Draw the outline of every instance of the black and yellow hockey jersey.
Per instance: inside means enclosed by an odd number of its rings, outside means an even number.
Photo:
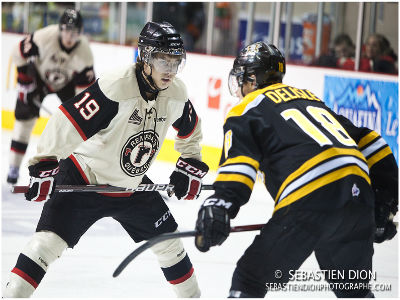
[[[308,90],[299,89],[279,83],[250,93],[228,113],[224,126],[224,144],[218,174],[214,185],[216,197],[231,201],[239,207],[249,200],[258,171],[263,175],[267,189],[275,201],[274,212],[284,212],[282,208],[324,210],[342,207],[349,198],[346,193],[358,194],[357,182],[387,189],[397,198],[397,165],[389,146],[377,133],[367,128],[358,128],[345,118],[334,113],[321,100]]]

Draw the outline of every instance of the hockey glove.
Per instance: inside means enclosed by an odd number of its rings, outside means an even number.
[[[59,165],[56,159],[45,159],[36,164],[29,167],[30,182],[29,189],[25,194],[26,200],[39,202],[48,200],[54,192],[55,186],[55,176],[59,171]]]
[[[170,184],[174,185],[174,193],[178,199],[184,198],[184,200],[192,200],[198,197],[200,193],[201,189],[202,178],[208,173],[209,167],[205,163],[193,158],[184,158],[180,157],[176,163],[176,167],[174,171],[170,177]],[[172,196],[172,193],[169,193],[169,196]]]
[[[34,105],[33,103],[38,100],[40,104],[39,96],[35,79],[35,75],[33,69],[34,67],[29,64],[17,68],[18,76],[17,81],[18,85],[17,83],[18,100],[23,102],[26,105]]]
[[[205,201],[200,208],[197,221],[196,222],[196,229],[195,246],[202,252],[206,252],[213,246],[220,245],[228,238],[230,231],[230,217],[228,211],[233,205],[231,202],[226,202],[222,199],[214,198],[212,196],[205,200]]]
[[[396,235],[397,231],[396,227],[391,218],[397,213],[397,202],[390,194],[383,190],[375,189],[375,196],[376,199],[375,204],[375,221],[376,225],[375,240],[376,243],[381,243],[386,240],[390,240]]]

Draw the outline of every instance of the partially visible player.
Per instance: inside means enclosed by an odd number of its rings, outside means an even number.
[[[79,11],[68,9],[62,15],[58,25],[50,25],[44,28],[40,29],[29,35],[16,45],[12,58],[17,67],[18,74],[17,83],[17,99],[15,111],[15,121],[11,144],[9,168],[7,182],[13,184],[17,182],[19,175],[19,169],[27,148],[32,129],[38,117],[42,101],[49,94],[56,93],[59,99],[63,102],[71,98],[94,82],[95,78],[93,67],[93,56],[87,38],[82,35],[83,21]]]
[[[196,247],[201,251],[208,251],[210,247],[222,244],[230,233],[230,219],[235,218],[241,206],[249,201],[258,170],[263,173],[266,186],[275,203],[273,215],[238,262],[234,272],[230,292],[231,298],[263,298],[270,287],[286,284],[290,277],[289,271],[298,269],[313,251],[321,269],[344,274],[344,279],[333,276],[324,278],[331,283],[353,283],[352,287],[348,284],[342,289],[332,289],[337,297],[374,297],[368,286],[369,279],[349,278],[349,270],[368,272],[372,270],[373,243],[393,238],[397,230],[390,217],[398,211],[398,168],[394,157],[388,145],[376,132],[366,128],[358,128],[345,118],[336,114],[310,91],[289,86],[281,83],[285,72],[285,59],[274,45],[257,42],[244,48],[235,60],[229,78],[231,93],[242,99],[227,115],[224,126],[224,144],[217,178],[214,183],[215,194],[205,200],[199,211],[196,227],[198,234],[195,241]],[[274,275],[277,270],[281,271],[282,277]]]
[[[104,217],[111,217],[120,223],[135,242],[146,240],[163,233],[177,231],[177,223],[159,192],[107,193],[53,193],[55,184],[107,184],[134,189],[141,183],[152,183],[145,174],[157,156],[170,126],[177,130],[175,149],[181,153],[170,179],[176,196],[180,199],[191,200],[197,198],[200,192],[202,179],[208,171],[208,167],[201,159],[201,122],[187,95],[186,86],[176,75],[184,65],[186,54],[181,37],[171,24],[148,22],[139,35],[139,61],[105,75],[77,96],[63,103],[49,121],[39,141],[36,155],[29,160],[30,188],[26,195],[27,200],[36,201],[48,200],[45,204],[34,235],[19,256],[15,268],[11,271],[10,280],[3,295],[7,297],[29,297],[36,289],[52,262],[58,258],[67,247],[73,248],[85,232],[98,220]],[[193,266],[179,238],[157,244],[153,248],[166,279],[172,286],[177,296],[189,298],[199,297],[200,293]]]

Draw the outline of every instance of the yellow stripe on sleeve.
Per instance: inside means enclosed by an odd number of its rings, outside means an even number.
[[[368,166],[370,168],[375,164],[385,157],[390,154],[392,154],[392,152],[389,146],[387,146],[375,154],[367,160]]]
[[[357,166],[349,166],[337,170],[319,178],[309,183],[298,190],[289,195],[283,199],[275,206],[274,213],[278,210],[300,199],[321,187],[350,175],[357,175],[364,178],[370,185],[371,183],[370,178],[362,169]],[[323,201],[323,199],[320,200]]]
[[[342,155],[351,155],[359,158],[363,161],[366,162],[365,158],[359,150],[355,149],[333,148],[324,151],[305,162],[305,163],[294,172],[286,178],[279,189],[277,194],[275,198],[275,203],[279,199],[280,195],[287,186],[289,184],[298,177],[306,172],[319,163],[324,161],[332,157]]]
[[[366,145],[376,138],[379,137],[379,134],[374,131],[372,131],[365,136],[359,141],[358,146],[360,148],[364,147]]]
[[[232,164],[244,163],[253,166],[258,172],[259,166],[259,162],[250,157],[246,156],[238,156],[236,157],[227,159],[221,166],[224,166]]]
[[[254,184],[254,182],[248,177],[243,175],[237,174],[219,174],[216,179],[215,182],[221,181],[226,182],[228,181],[237,182],[247,185],[252,191]]]

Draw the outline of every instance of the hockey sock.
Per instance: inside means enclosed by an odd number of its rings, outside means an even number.
[[[158,244],[152,247],[153,252],[157,255],[161,268],[167,281],[172,284],[174,290],[177,296],[183,298],[195,298],[200,297],[200,292],[192,264],[179,238],[173,240],[169,240]]]
[[[67,246],[66,242],[53,232],[37,232],[26,246],[18,258],[17,262],[10,275],[10,279],[6,286],[3,296],[6,298],[26,298],[31,296],[42,280],[50,264],[59,257]]]

